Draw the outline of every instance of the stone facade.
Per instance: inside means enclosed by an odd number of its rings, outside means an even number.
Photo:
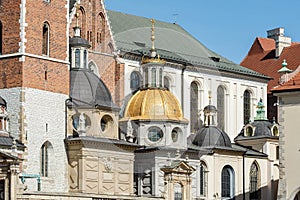
[[[275,95],[279,97],[279,123],[281,124],[280,131],[280,136],[279,140],[280,150],[279,159],[280,175],[278,193],[278,200],[289,199],[294,199],[299,197],[300,187],[299,182],[297,178],[299,175],[298,165],[290,163],[299,163],[300,161],[298,157],[296,156],[299,152],[298,144],[297,142],[299,137],[296,131],[300,128],[297,120],[300,110],[299,91],[295,91],[293,92],[287,92],[275,93]]]

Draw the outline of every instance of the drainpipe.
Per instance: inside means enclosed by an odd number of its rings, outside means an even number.
[[[69,98],[65,100],[65,139],[67,139],[67,124],[68,126],[67,117],[67,111],[68,107],[67,109],[67,104],[69,101],[73,101],[71,100],[73,99]]]
[[[183,117],[184,115],[184,73],[186,69],[186,66],[183,66],[181,74],[181,102]]]
[[[243,154],[243,200],[247,199],[245,197],[245,158],[246,150]]]

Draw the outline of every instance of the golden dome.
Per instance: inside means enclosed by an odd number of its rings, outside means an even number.
[[[165,89],[151,88],[146,88],[148,89],[139,90],[136,94],[132,96],[126,108],[123,120],[157,120],[186,121],[187,123],[187,120],[183,118],[181,107],[176,97],[169,91]]]

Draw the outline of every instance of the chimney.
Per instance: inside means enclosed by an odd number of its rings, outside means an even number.
[[[276,52],[275,56],[278,57],[280,56],[284,48],[284,47],[288,47],[291,46],[291,38],[289,37],[284,36],[284,28],[274,28],[276,29],[268,30],[267,33],[267,37],[275,40],[276,48]]]

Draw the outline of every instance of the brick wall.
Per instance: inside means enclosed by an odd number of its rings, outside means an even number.
[[[0,21],[2,22],[3,30],[3,40],[2,44],[3,54],[6,54],[17,53],[19,49],[20,36],[19,34],[20,30],[19,26],[20,10],[20,4],[21,0],[13,0],[15,1],[10,0],[6,0],[2,2],[0,6]]]

